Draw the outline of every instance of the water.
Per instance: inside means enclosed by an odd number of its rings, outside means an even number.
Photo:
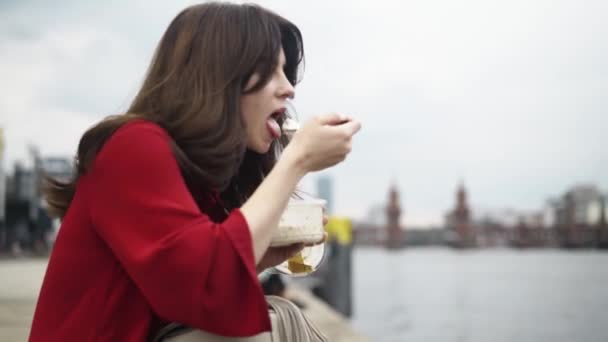
[[[540,341],[563,342],[608,341],[608,253],[595,251],[534,250],[527,251],[497,250],[461,251],[438,248],[408,249],[394,252],[370,248],[356,248],[353,253],[354,307],[353,325],[361,332],[371,337],[373,341],[478,342],[536,342]]]

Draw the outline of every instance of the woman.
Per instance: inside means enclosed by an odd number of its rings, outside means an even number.
[[[254,5],[208,3],[187,8],[174,19],[161,39],[143,85],[126,114],[108,118],[84,133],[78,148],[75,179],[68,183],[49,181],[47,188],[47,199],[51,209],[63,219],[40,293],[29,341],[145,341],[167,322],[179,322],[198,329],[225,336],[251,336],[270,329],[267,307],[257,275],[260,270],[278,264],[301,249],[301,244],[279,249],[269,248],[270,239],[282,213],[299,180],[308,172],[324,169],[344,160],[351,147],[351,138],[361,125],[338,113],[320,116],[305,124],[294,136],[277,161],[277,154],[287,142],[279,129],[285,115],[286,102],[293,97],[303,53],[301,34],[295,25],[273,13]]]

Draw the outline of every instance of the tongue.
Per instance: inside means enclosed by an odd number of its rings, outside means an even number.
[[[266,123],[269,132],[273,138],[278,138],[281,134],[281,130],[279,125],[275,119],[271,118],[269,118]]]

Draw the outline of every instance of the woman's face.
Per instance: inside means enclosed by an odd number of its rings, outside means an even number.
[[[295,93],[294,88],[288,80],[283,71],[285,62],[284,50],[280,49],[278,64],[269,81],[264,87],[257,91],[252,93],[246,94],[241,97],[241,106],[242,112],[246,126],[247,140],[247,147],[251,150],[262,154],[268,152],[272,142],[281,135],[281,130],[276,119],[285,112],[287,99],[293,97]],[[252,87],[259,79],[259,74],[253,74],[246,86],[246,90]]]

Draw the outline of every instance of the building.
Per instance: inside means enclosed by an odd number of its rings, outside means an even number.
[[[19,255],[23,249],[31,249],[44,254],[52,241],[51,235],[54,230],[54,223],[47,213],[40,189],[40,185],[44,176],[49,176],[61,180],[66,180],[72,176],[72,166],[69,159],[52,157],[41,157],[36,148],[32,147],[30,153],[33,163],[33,168],[26,168],[19,163],[15,164],[13,173],[7,177],[6,188],[6,216],[4,233],[0,240],[0,250],[6,250],[15,255]]]
[[[400,220],[402,213],[399,197],[399,193],[395,185],[392,185],[389,190],[389,194],[388,203],[386,207],[386,215],[387,219],[386,230],[387,231],[385,245],[389,249],[401,248],[405,246],[404,231],[400,223]]]
[[[608,215],[607,196],[603,195],[600,199],[600,216],[597,225],[598,236],[597,247],[604,249],[608,249]]]
[[[326,210],[328,215],[334,215],[334,208],[333,203],[334,205],[333,190],[333,179],[329,176],[322,176],[317,179],[316,187],[317,185],[317,195],[318,197],[327,201],[326,206]]]
[[[594,185],[586,185],[578,185],[566,191],[560,198],[552,200],[551,203],[555,213],[555,225],[559,226],[580,225],[593,225],[597,223],[600,217],[600,212],[602,192]]]
[[[4,168],[4,147],[5,149],[4,140],[4,136],[2,127],[0,127],[0,247],[2,246],[2,242],[3,238],[2,237],[3,227],[5,223],[6,207],[6,178]]]
[[[446,216],[446,227],[450,233],[448,236],[448,243],[456,247],[474,247],[477,245],[476,232],[473,224],[471,211],[468,203],[467,192],[463,182],[462,181],[456,192],[456,202],[454,207]]]
[[[551,200],[550,203],[554,211],[555,222],[552,228],[555,230],[559,245],[565,247],[574,248],[598,246],[602,244],[603,236],[601,226],[603,221],[608,214],[605,203],[605,194],[602,193],[597,186],[588,184],[581,184],[573,187],[565,192],[561,197]]]
[[[404,247],[406,243],[403,227],[400,223],[402,212],[399,196],[399,192],[394,184],[389,189],[388,198],[388,202],[384,205],[372,207],[368,216],[367,222],[355,222],[353,225],[353,232],[354,244],[362,246],[382,246],[391,249]]]

